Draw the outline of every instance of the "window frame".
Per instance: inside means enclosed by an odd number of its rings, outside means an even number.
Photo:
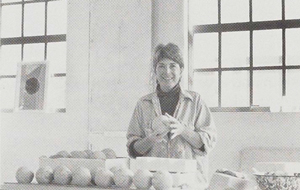
[[[48,59],[47,58],[47,51],[48,43],[55,42],[66,42],[66,38],[67,34],[62,34],[48,35],[47,32],[47,24],[48,2],[55,1],[62,1],[60,0],[32,0],[24,1],[26,0],[21,0],[17,2],[2,3],[2,1],[0,0],[0,9],[1,11],[3,6],[18,5],[22,5],[22,11],[21,16],[22,14],[21,23],[21,36],[19,37],[8,37],[2,38],[0,32],[0,46],[7,45],[21,45],[21,61],[23,61],[24,55],[24,45],[26,44],[30,44],[43,43],[44,45],[44,60]],[[44,33],[43,35],[29,36],[24,36],[24,8],[26,4],[37,3],[41,3],[41,2],[45,3],[45,20]],[[2,75],[4,74],[0,75],[0,80],[5,79],[11,78],[15,78],[18,76],[14,75]],[[54,73],[53,72],[52,77],[66,77],[66,73]],[[66,108],[58,108],[57,107],[56,112],[66,112]],[[13,108],[11,109],[1,109],[0,111],[10,113],[8,112],[13,112]],[[0,22],[2,18],[0,14]]]
[[[189,89],[193,89],[193,83],[194,77],[193,76],[195,72],[218,72],[218,107],[210,107],[211,111],[216,112],[269,112],[271,107],[260,107],[253,104],[253,71],[260,70],[278,70],[282,71],[282,96],[286,96],[286,70],[293,69],[300,69],[300,65],[286,65],[286,29],[296,28],[300,28],[300,19],[293,19],[285,20],[285,0],[281,0],[281,20],[253,21],[253,14],[252,0],[248,0],[249,2],[249,22],[225,23],[221,23],[221,0],[217,0],[218,2],[218,24],[193,25],[189,32],[188,38],[189,50],[189,80]],[[271,30],[273,29],[280,29],[282,34],[282,65],[278,66],[253,66],[253,32],[260,30]],[[249,103],[250,107],[222,107],[222,84],[221,77],[222,73],[227,71],[249,71]],[[249,31],[249,67],[222,67],[222,32],[239,32],[242,31]],[[193,39],[195,34],[200,34],[203,33],[218,33],[218,67],[207,68],[193,69],[193,54],[195,51],[193,48]]]

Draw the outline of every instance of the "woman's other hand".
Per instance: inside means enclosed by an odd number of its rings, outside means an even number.
[[[155,117],[152,122],[152,130],[158,134],[162,134],[166,132],[169,132],[171,130],[170,127],[171,122],[167,116],[165,115],[160,115],[156,117]]]
[[[204,145],[203,144],[202,140],[199,134],[193,130],[190,129],[186,127],[180,122],[175,118],[166,113],[166,115],[169,119],[171,121],[171,125],[170,125],[172,136],[171,134],[171,139],[175,138],[176,136],[180,135],[191,145],[195,148],[200,148]]]
[[[182,134],[185,129],[185,126],[175,118],[171,116],[167,113],[165,115],[167,116],[170,122],[171,133],[172,135],[171,134],[171,139],[172,139],[181,134]]]

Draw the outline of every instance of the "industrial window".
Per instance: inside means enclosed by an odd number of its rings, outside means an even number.
[[[289,0],[191,0],[189,6],[189,19],[191,36],[189,34],[189,55],[191,66],[189,67],[190,87],[201,94],[213,111],[268,111],[271,109],[282,109],[283,106],[290,105],[289,110],[299,109],[300,103],[300,1]],[[292,108],[294,106],[299,108]]]
[[[55,92],[48,97],[52,108],[59,112],[65,112],[65,99],[66,77],[66,51],[67,5],[67,0],[1,0],[1,18],[0,23],[1,27],[1,31],[0,35],[1,39],[1,60],[0,79],[1,101],[0,103],[2,112],[11,112],[14,107],[14,101],[16,81],[17,63],[21,61],[27,62],[48,60],[50,65],[51,80],[51,84],[55,88]]]

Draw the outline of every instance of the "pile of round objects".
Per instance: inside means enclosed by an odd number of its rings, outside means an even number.
[[[83,151],[74,151],[70,152],[70,153],[64,150],[65,151],[60,151],[55,154],[50,156],[49,158],[54,158],[52,159],[59,158],[75,158],[92,159],[104,159],[102,160],[109,159],[113,159],[117,158],[116,154],[113,149],[107,148],[100,151],[85,150]]]
[[[38,184],[74,185],[75,186],[94,186],[104,188],[127,188],[134,187],[138,189],[148,189],[153,186],[156,190],[160,190],[172,188],[173,184],[173,179],[172,174],[167,171],[157,171],[153,173],[145,169],[139,169],[134,172],[128,168],[115,166],[109,169],[106,169],[102,167],[97,167],[90,169],[80,166],[72,169],[72,172],[66,165],[60,165],[53,168],[47,166],[39,167],[35,174],[26,167],[21,167],[17,170],[16,175],[17,182],[23,184],[30,184],[34,178],[34,176]],[[92,151],[88,150],[82,151],[72,151],[70,154],[66,151],[61,151],[49,157],[53,159],[62,158],[71,158],[94,159],[112,159],[117,158],[115,152],[111,149],[104,149],[101,151]]]
[[[96,168],[90,171],[90,170],[84,167],[80,167],[76,168],[72,173],[66,166],[62,165],[56,167],[53,171],[51,167],[40,167],[35,174],[36,181],[40,184],[51,184],[64,185],[87,186],[96,186],[104,188],[129,188],[133,185],[139,189],[149,189],[152,185],[156,190],[160,190],[172,188],[173,184],[173,177],[169,172],[165,171],[159,171],[152,173],[148,170],[144,170],[138,169],[135,173],[127,168],[116,168],[114,167],[109,170],[102,168]],[[16,177],[18,183],[26,184],[31,183],[34,177],[34,173],[25,167],[22,167],[17,170]]]

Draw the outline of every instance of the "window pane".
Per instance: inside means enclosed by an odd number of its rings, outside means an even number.
[[[281,20],[282,18],[281,13],[282,15],[281,6],[281,1],[283,0],[252,0],[253,4],[253,21],[257,21],[274,20]]]
[[[298,29],[287,29],[286,32],[286,65],[300,65],[300,29],[296,28]]]
[[[285,18],[288,19],[300,19],[300,13],[299,9],[300,5],[300,1],[298,0],[285,0]]]
[[[250,49],[249,42],[249,32],[224,32],[226,33],[222,33],[222,67],[248,67],[249,65],[249,53]]]
[[[65,103],[66,85],[66,77],[51,77],[49,84],[49,90],[48,107],[51,109],[65,108],[66,107]]]
[[[276,71],[278,70],[274,71],[254,71],[253,74],[253,104],[255,105],[264,106],[268,106],[276,104],[276,102],[281,101],[282,93],[282,71]]]
[[[28,4],[25,4],[24,13],[24,34],[25,36],[44,35],[45,29],[45,3],[32,3]]]
[[[254,31],[253,34],[253,65],[256,66],[275,66],[282,65],[282,31],[280,30],[267,30],[265,31]]]
[[[194,79],[193,90],[199,93],[209,107],[217,107],[218,105],[218,73],[216,72],[198,72],[194,73]]]
[[[222,72],[222,107],[245,107],[249,106],[249,102],[250,98],[249,93],[249,72],[247,71],[225,71],[227,72]]]
[[[286,73],[286,96],[292,98],[293,98],[294,103],[298,102],[299,104],[300,98],[299,100],[300,94],[300,70],[287,70]],[[299,107],[300,105],[300,104],[298,105]]]
[[[193,25],[210,24],[214,24],[218,23],[218,0],[190,0],[189,3],[189,14],[190,24]]]
[[[218,34],[216,33],[204,33],[200,34],[194,34],[193,53],[194,57],[193,62],[194,62],[193,67],[196,68],[214,68],[218,67]]]
[[[222,14],[221,22],[224,23],[243,22],[248,22],[249,20],[249,0],[222,0],[221,3],[222,8],[221,9],[221,16]]]
[[[22,11],[22,6],[20,5],[10,5],[6,6],[2,6],[2,10],[1,27],[1,38],[12,37],[20,37],[21,35],[21,29]]]
[[[14,108],[14,104],[16,83],[16,79],[14,78],[2,78],[4,79],[0,79],[0,108],[3,109],[12,109]]]
[[[43,61],[44,59],[44,44],[40,43],[38,44],[25,44],[24,47],[24,56],[23,61],[27,61],[25,62],[32,61]]]
[[[23,0],[2,0],[2,3],[8,3],[17,2],[21,2]]]
[[[1,58],[0,71],[0,75],[16,75],[17,71],[17,63],[21,61],[21,45],[5,45],[1,46]]]
[[[59,42],[55,43],[48,43],[47,46],[47,59],[50,63],[50,72],[53,73],[65,73],[66,71],[66,42]]]
[[[58,1],[53,1],[48,2],[48,6],[47,27],[47,34],[66,34],[67,26],[67,1],[65,0],[62,0]]]

